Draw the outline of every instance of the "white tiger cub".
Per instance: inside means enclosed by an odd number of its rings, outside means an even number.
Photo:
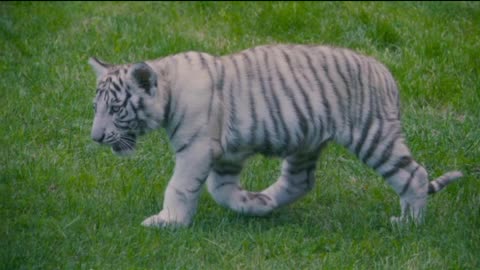
[[[199,52],[186,52],[136,64],[110,65],[91,57],[89,62],[97,74],[97,89],[94,103],[95,113],[91,136],[97,142],[109,145],[116,154],[132,153],[138,136],[150,130],[161,127],[165,128],[176,154],[174,172],[165,191],[163,211],[142,221],[144,226],[179,226],[191,224],[203,184],[207,182],[208,191],[219,204],[241,213],[252,215],[264,215],[303,196],[314,187],[315,168],[322,148],[332,140],[344,146],[384,177],[400,197],[401,217],[392,217],[392,221],[402,221],[411,218],[416,222],[422,220],[428,194],[435,193],[462,175],[456,171],[448,173],[429,183],[427,171],[413,159],[402,134],[399,110],[399,96],[395,80],[385,66],[372,58],[358,54],[350,50],[325,46],[289,45],[256,46],[235,54],[218,57]],[[240,187],[239,176],[245,160],[255,153],[283,157],[281,174],[276,182],[261,192],[250,192]]]

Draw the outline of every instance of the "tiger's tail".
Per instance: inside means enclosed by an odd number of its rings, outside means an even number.
[[[428,194],[433,194],[441,190],[446,186],[451,183],[455,181],[459,178],[463,176],[463,174],[459,171],[452,171],[444,174],[433,181],[429,182],[428,187]]]

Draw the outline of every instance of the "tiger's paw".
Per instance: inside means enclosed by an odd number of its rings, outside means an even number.
[[[410,224],[416,225],[420,225],[423,223],[423,219],[419,218],[414,218],[407,216],[399,216],[401,217],[392,216],[391,218],[390,216],[390,221],[393,226],[400,226]]]
[[[189,225],[190,223],[189,221],[181,220],[177,219],[167,211],[166,210],[162,210],[159,214],[151,216],[144,220],[141,224],[142,225],[146,227],[168,228],[174,228],[185,227]]]
[[[390,222],[394,225],[400,225],[404,223],[403,218],[401,217],[392,216],[391,218],[390,216]]]

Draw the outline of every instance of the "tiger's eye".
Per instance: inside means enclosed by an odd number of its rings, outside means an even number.
[[[119,111],[120,111],[121,107],[119,106],[112,106],[111,109],[112,112],[115,113]]]
[[[131,129],[135,129],[139,126],[138,125],[137,121],[131,121],[129,124],[129,128]]]
[[[138,126],[138,122],[136,121],[131,121],[128,125],[129,128],[132,129],[136,129]]]

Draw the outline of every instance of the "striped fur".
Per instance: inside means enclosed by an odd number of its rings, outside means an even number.
[[[165,128],[176,154],[175,170],[166,190],[163,210],[142,223],[147,226],[187,225],[191,223],[196,208],[199,192],[206,181],[209,192],[218,203],[235,211],[252,215],[264,215],[305,195],[314,185],[316,164],[322,148],[332,140],[344,146],[384,177],[401,198],[402,214],[396,221],[411,217],[417,222],[421,219],[428,194],[434,193],[462,175],[458,172],[450,172],[429,183],[426,170],[414,160],[406,144],[401,128],[397,84],[386,67],[374,59],[346,49],[323,46],[289,45],[256,46],[235,54],[218,57],[198,52],[187,52],[141,63],[115,66],[106,64],[92,58],[90,63],[97,73],[98,80],[95,117],[92,132],[93,140],[112,146],[113,151],[121,154],[134,150],[136,137],[159,126]],[[283,158],[281,174],[275,183],[261,192],[251,192],[241,188],[239,178],[245,160],[256,153]]]

